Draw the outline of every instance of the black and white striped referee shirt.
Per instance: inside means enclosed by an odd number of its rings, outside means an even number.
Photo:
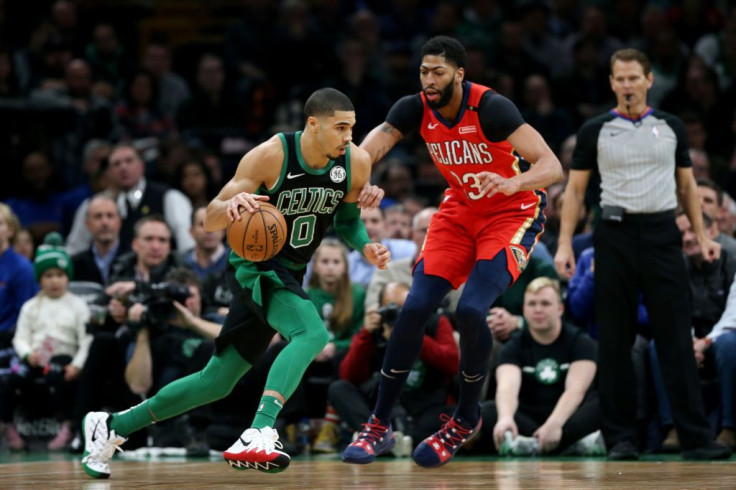
[[[614,110],[586,121],[579,131],[571,168],[578,170],[591,170],[597,167],[601,177],[601,206],[620,206],[630,213],[653,213],[675,209],[677,205],[675,172],[677,167],[691,167],[684,124],[674,115],[650,108],[640,118],[635,120],[625,116]]]

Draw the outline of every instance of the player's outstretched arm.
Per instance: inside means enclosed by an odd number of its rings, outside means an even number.
[[[254,212],[258,206],[258,201],[267,201],[269,197],[252,194],[262,185],[270,187],[277,182],[281,172],[283,157],[283,150],[279,137],[275,136],[245,154],[238,165],[235,174],[214,199],[208,205],[205,218],[205,227],[207,231],[215,231],[227,227],[229,223],[237,219],[241,219],[239,210],[241,206],[249,212]]]
[[[403,134],[393,126],[387,122],[383,122],[372,130],[365,138],[360,145],[360,148],[366,151],[370,157],[370,161],[371,165],[376,163],[381,159],[403,138]]]
[[[393,148],[397,142],[403,138],[403,134],[386,121],[372,130],[361,143],[360,148],[366,151],[369,156],[371,165],[374,164]],[[378,187],[366,182],[360,190],[357,200],[359,208],[370,209],[378,207],[384,195],[384,191]]]

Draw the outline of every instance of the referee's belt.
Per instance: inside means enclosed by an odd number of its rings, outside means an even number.
[[[667,220],[674,220],[675,216],[675,209],[651,213],[633,213],[626,211],[624,207],[604,205],[602,208],[601,220],[609,222],[651,222]]]

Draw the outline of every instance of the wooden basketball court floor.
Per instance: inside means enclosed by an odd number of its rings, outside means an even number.
[[[277,474],[265,474],[254,470],[238,471],[229,468],[224,461],[212,459],[148,460],[134,461],[114,459],[111,464],[112,476],[107,480],[92,480],[82,471],[78,458],[62,455],[37,458],[0,456],[0,489],[26,488],[47,489],[83,489],[92,490],[169,488],[192,489],[240,488],[244,487],[313,489],[328,490],[345,488],[370,490],[399,489],[444,490],[474,488],[524,489],[655,488],[736,489],[736,457],[724,462],[686,462],[677,457],[662,458],[648,457],[638,462],[609,462],[602,458],[578,459],[536,459],[458,458],[447,466],[435,469],[421,469],[410,459],[382,459],[370,465],[350,465],[339,462],[338,457],[296,458],[285,472]]]

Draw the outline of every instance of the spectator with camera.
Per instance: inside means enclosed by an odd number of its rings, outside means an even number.
[[[107,284],[109,279],[112,265],[119,256],[121,251],[119,235],[121,225],[121,221],[117,206],[113,198],[105,194],[98,194],[90,198],[86,211],[85,225],[92,236],[92,244],[88,250],[73,255],[72,260],[76,281],[87,281],[103,285]]]
[[[482,439],[478,446],[489,449],[492,444],[501,455],[521,456],[542,453],[559,453],[579,441],[575,450],[586,455],[605,455],[605,448],[600,433],[600,415],[597,397],[592,387],[596,371],[597,345],[585,332],[561,322],[564,310],[558,281],[545,277],[539,277],[528,284],[524,298],[524,315],[528,328],[514,334],[501,350],[499,365],[496,370],[497,386],[495,401],[485,402],[482,407],[482,417],[487,423],[482,430]]]
[[[124,407],[135,401],[135,395],[126,387],[125,372],[127,349],[133,334],[125,324],[128,317],[128,307],[134,304],[136,289],[146,288],[147,284],[158,284],[163,282],[165,275],[178,264],[170,250],[171,232],[163,217],[156,214],[139,219],[134,228],[133,252],[120,256],[111,268],[109,285],[105,290],[109,298],[104,319],[91,325],[94,337],[86,367],[80,377],[78,395],[74,418],[75,429],[81,427],[81,420],[86,412],[107,406]]]
[[[333,382],[329,389],[329,399],[343,422],[353,431],[359,430],[363,422],[368,419],[376,396],[386,344],[398,314],[406,299],[410,288],[405,283],[389,282],[380,294],[381,306],[367,309],[363,327],[354,337],[349,349],[340,366],[340,380]],[[401,412],[405,412],[405,419],[393,421],[395,429],[401,427],[417,442],[421,441],[435,430],[437,417],[441,414],[451,415],[455,407],[446,404],[451,377],[456,373],[459,363],[459,351],[453,336],[453,328],[448,318],[442,315],[433,315],[427,326],[419,359],[412,369],[400,397],[399,407],[394,412],[394,418]]]
[[[64,242],[60,234],[52,233],[46,237],[45,244],[39,247],[34,262],[35,277],[40,284],[40,292],[24,304],[21,310],[15,335],[13,339],[13,347],[22,361],[20,368],[11,374],[2,396],[2,419],[5,424],[5,436],[10,449],[22,450],[25,443],[12,423],[13,415],[23,393],[44,382],[56,405],[54,415],[59,417],[62,423],[60,431],[48,444],[48,450],[62,450],[72,439],[71,421],[77,377],[85,363],[92,338],[87,334],[85,326],[90,314],[86,302],[66,289],[72,274],[71,260],[65,250],[59,246]]]

